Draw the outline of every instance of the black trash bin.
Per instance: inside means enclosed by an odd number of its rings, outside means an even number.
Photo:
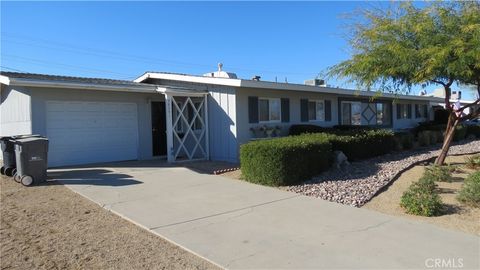
[[[17,182],[21,182],[24,186],[29,186],[33,184],[38,184],[46,181],[47,177],[48,153],[48,139],[44,137],[28,137],[15,140],[15,152],[17,168],[16,174],[14,178]]]
[[[3,155],[3,165],[0,169],[0,171],[1,175],[14,176],[16,171],[16,161],[14,147],[14,139],[11,137],[1,137],[0,140],[0,144]]]

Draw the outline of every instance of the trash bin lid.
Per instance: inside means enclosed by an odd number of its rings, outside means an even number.
[[[19,135],[11,136],[11,138],[15,140],[24,138],[35,137],[42,137],[41,135],[35,134],[21,134],[23,135]]]
[[[27,138],[23,138],[15,140],[15,143],[18,144],[27,144],[36,142],[40,141],[44,141],[48,142],[48,139],[44,137],[25,137]]]

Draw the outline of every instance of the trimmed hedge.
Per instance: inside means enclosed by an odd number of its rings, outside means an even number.
[[[434,112],[434,122],[438,124],[447,124],[449,116],[449,112],[445,109],[441,108],[443,109],[436,109]]]
[[[371,126],[353,125],[336,125],[332,127],[337,130],[346,131],[363,131],[374,130],[378,130],[381,128]]]
[[[240,158],[242,174],[245,180],[255,183],[272,186],[290,185],[299,183],[312,177],[329,168],[331,164],[334,150],[339,150],[345,153],[349,160],[355,160],[372,157],[384,154],[393,150],[395,145],[393,132],[385,130],[369,130],[371,131],[360,132],[355,136],[336,135],[324,133],[306,134],[266,140],[253,141],[241,146],[240,151]]]
[[[395,143],[396,145],[395,146],[396,150],[405,150],[413,148],[414,144],[414,139],[415,139],[413,134],[409,132],[399,132],[394,134]]]
[[[467,130],[467,136],[472,135],[476,137],[476,138],[480,138],[480,126],[478,125],[468,125],[466,126]]]
[[[310,178],[329,168],[331,163],[332,155],[332,145],[330,141],[330,136],[325,134],[308,134],[304,135],[285,137],[276,139],[255,141],[242,145],[240,149],[240,156],[242,175],[247,181],[264,185],[273,186],[289,185],[296,184],[302,181]]]
[[[431,141],[431,137],[430,133],[433,132],[429,130],[425,130],[418,133],[417,138],[418,142],[420,146],[428,146],[432,143]]]
[[[467,132],[467,127],[462,125],[458,125],[456,128],[456,129],[453,136],[453,141],[459,141],[465,139]]]
[[[330,140],[332,144],[333,149],[341,151],[345,154],[350,161],[369,158],[389,153],[395,149],[395,140],[393,132],[386,130],[371,130],[367,131],[359,132],[355,135],[344,135],[338,136],[332,135]]]
[[[423,131],[437,131],[444,132],[446,129],[446,124],[438,124],[434,122],[420,122],[413,130],[413,131],[416,136]]]
[[[299,125],[292,125],[289,130],[289,135],[299,135],[309,133],[325,133],[339,135],[354,135],[360,132],[364,132],[374,130],[381,130],[380,128],[364,126],[352,125],[336,125],[332,127],[323,127],[315,125],[307,124],[301,124]]]
[[[319,133],[323,132],[328,133],[332,133],[335,131],[331,128],[328,128],[315,125],[303,124],[301,125],[292,125],[289,129],[289,135],[299,135],[307,133]]]

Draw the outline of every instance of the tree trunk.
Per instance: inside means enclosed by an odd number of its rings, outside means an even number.
[[[437,158],[435,162],[436,165],[443,165],[445,161],[447,155],[454,135],[456,128],[460,120],[456,117],[455,116],[453,111],[449,118],[445,134],[444,140],[440,154]]]

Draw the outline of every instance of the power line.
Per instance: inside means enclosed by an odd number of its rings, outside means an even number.
[[[0,66],[0,68],[13,71],[19,72],[26,73],[25,71],[17,69],[4,66]]]
[[[28,43],[16,41],[9,41],[9,42],[27,46],[31,46],[53,50],[59,50],[72,53],[89,55],[134,62],[142,62],[152,64],[156,64],[160,63],[181,66],[194,67],[206,67],[210,68],[213,66],[203,64],[183,62],[158,58],[150,56],[146,57],[144,56],[134,55],[100,49],[89,48],[60,42],[55,42],[48,40],[7,33],[2,31],[2,35],[15,39],[19,39],[24,41],[27,40],[33,41],[35,43]],[[276,71],[266,70],[248,69],[236,67],[230,67],[235,70],[264,73],[280,75],[280,74],[287,75],[306,75],[311,76],[316,74],[316,72],[307,73],[299,72]],[[53,44],[54,47],[46,45],[45,44]],[[44,44],[34,44],[39,42]]]
[[[15,60],[16,61],[31,63],[38,64],[49,67],[52,65],[60,66],[63,68],[78,70],[81,70],[93,72],[106,74],[110,74],[123,76],[128,78],[131,79],[136,77],[129,74],[121,73],[114,72],[100,69],[90,68],[85,67],[81,66],[67,64],[48,61],[19,56],[15,55],[3,54],[2,57],[10,58]]]

